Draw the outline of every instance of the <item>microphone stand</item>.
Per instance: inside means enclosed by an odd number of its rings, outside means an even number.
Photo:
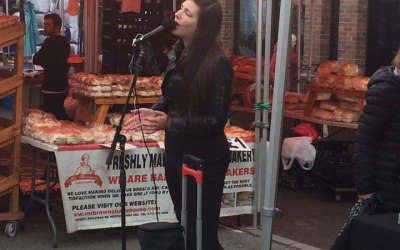
[[[126,136],[121,133],[122,128],[124,119],[129,107],[130,100],[137,81],[137,77],[139,73],[143,68],[141,65],[144,52],[143,51],[141,45],[139,55],[134,63],[135,49],[134,50],[131,61],[129,65],[130,69],[134,68],[134,76],[131,82],[130,90],[125,103],[121,116],[119,123],[116,128],[115,134],[107,157],[106,162],[107,165],[111,165],[112,160],[117,143],[119,143],[120,149],[120,157],[119,161],[120,177],[119,179],[121,192],[121,223],[122,245],[122,250],[126,250],[126,203],[125,199],[126,195],[126,173],[124,164],[125,152],[125,144],[127,140]],[[138,44],[134,44],[135,47]]]

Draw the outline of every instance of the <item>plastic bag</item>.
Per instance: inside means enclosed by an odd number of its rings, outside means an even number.
[[[289,170],[296,158],[302,168],[306,170],[311,170],[314,164],[316,153],[315,147],[311,144],[312,142],[312,138],[307,136],[301,137],[293,137],[285,138],[283,142],[281,153],[281,157],[284,170]]]

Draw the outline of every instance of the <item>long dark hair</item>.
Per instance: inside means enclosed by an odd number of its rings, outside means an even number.
[[[218,39],[222,23],[222,10],[221,6],[217,0],[194,0],[195,4],[200,7],[197,28],[190,43],[185,49],[178,63],[177,68],[181,74],[185,83],[184,96],[181,101],[183,105],[178,106],[183,110],[178,110],[178,113],[187,113],[191,116],[203,113],[207,108],[207,95],[212,83],[211,79],[216,62],[223,52]]]

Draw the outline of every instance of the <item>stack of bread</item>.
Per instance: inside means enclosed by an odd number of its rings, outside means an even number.
[[[230,60],[233,67],[234,73],[234,77],[240,79],[252,81],[255,81],[256,73],[256,60],[257,59],[244,56],[238,56],[232,55],[234,56],[230,56]]]
[[[359,118],[360,113],[360,109],[358,103],[354,102],[342,101],[335,102],[331,101],[320,101],[318,108],[314,108],[311,115],[317,118],[329,121],[342,122],[346,123],[357,122]]]
[[[359,76],[359,68],[357,64],[346,63],[340,64],[336,61],[330,60],[321,63],[318,68],[316,72],[315,77],[316,85],[327,88],[332,88],[346,90],[366,91],[369,80],[368,77]]]
[[[307,101],[308,95],[303,94],[299,93],[292,92],[288,92],[286,93],[285,94],[285,110],[304,110]]]
[[[72,75],[70,80],[71,89],[71,93],[81,94],[82,95],[92,97],[123,97],[128,96],[131,82],[133,76],[129,75],[108,74],[108,75],[99,76],[92,74],[79,72]],[[154,76],[152,77],[138,77],[136,84],[136,95],[141,96],[161,96],[161,85],[163,77],[161,76]]]
[[[55,118],[54,115],[35,109],[29,109],[25,111],[22,122],[22,131],[23,135],[51,144],[76,144],[89,143],[93,142],[93,136],[92,132],[88,129],[82,126],[73,123],[68,121],[60,121]]]
[[[70,121],[58,120],[52,114],[43,112],[43,111],[35,109],[29,109],[25,111],[23,118],[22,131],[23,135],[30,137],[49,144],[64,145],[70,145],[94,143],[99,144],[113,141],[115,129],[112,125],[93,123],[86,123],[84,126]],[[128,141],[143,141],[141,133],[123,129],[122,134],[126,135]],[[145,136],[145,141],[160,141],[164,139],[163,132],[156,132],[158,133],[149,134]]]
[[[71,88],[70,89],[71,93],[77,93],[85,96],[96,97],[111,97],[112,95],[111,88],[112,82],[109,78],[97,76],[97,75],[80,72],[81,73],[76,73],[71,76],[70,84]]]

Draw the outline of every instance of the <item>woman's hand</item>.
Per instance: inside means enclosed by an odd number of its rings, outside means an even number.
[[[138,108],[140,109],[131,110],[131,112],[134,116],[130,119],[126,120],[124,123],[125,128],[131,130],[139,130],[135,128],[138,126],[136,125],[140,124],[140,120],[145,118],[150,117],[155,117],[157,116],[154,110],[153,109],[145,108]],[[140,115],[140,119],[139,118],[139,113]]]
[[[137,131],[141,129],[147,133],[153,133],[159,130],[166,129],[169,125],[169,120],[167,114],[163,112],[150,109],[141,108],[133,111],[134,117],[130,119],[124,124],[126,128]],[[140,115],[140,122],[139,119],[139,113]]]
[[[373,193],[369,193],[369,194],[358,195],[359,200],[364,201],[372,197]]]

